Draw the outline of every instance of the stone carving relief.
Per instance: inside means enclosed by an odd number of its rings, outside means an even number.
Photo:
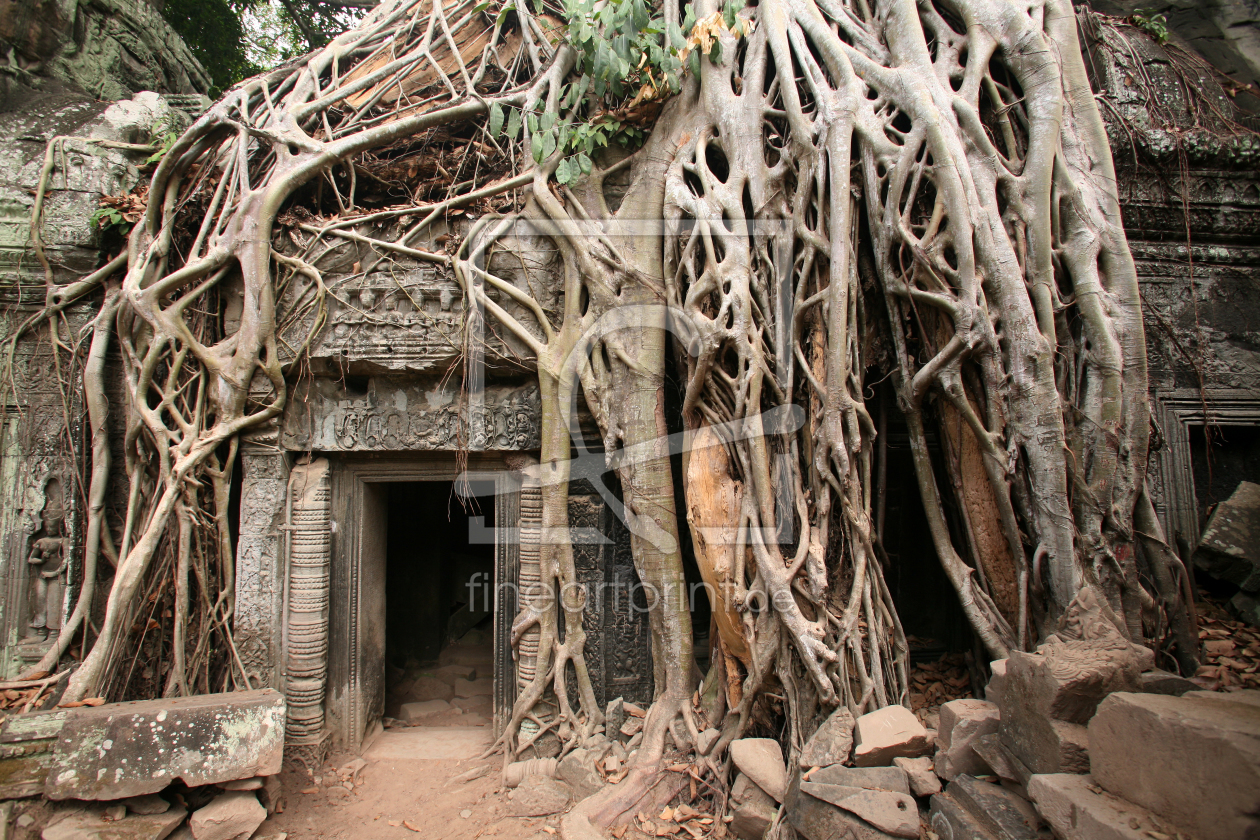
[[[453,387],[433,380],[420,383],[395,381],[373,376],[358,392],[352,391],[353,382],[321,378],[296,385],[286,408],[282,438],[285,449],[302,451],[512,450],[535,449],[539,446],[539,396],[535,385],[487,387],[481,406],[468,400]]]
[[[321,750],[327,741],[324,704],[328,665],[329,591],[331,552],[331,487],[328,461],[324,458],[294,467],[289,480],[290,522],[288,526],[288,575],[284,658],[286,699],[287,703],[286,746],[299,749],[295,757],[304,763],[309,759],[322,760]],[[316,772],[320,764],[308,764],[308,770]]]
[[[43,527],[32,537],[26,558],[30,579],[30,591],[28,595],[30,607],[29,633],[22,642],[41,643],[51,636],[55,637],[61,626],[66,565],[65,514],[61,484],[56,477],[49,478],[44,488],[44,505],[39,517]]]

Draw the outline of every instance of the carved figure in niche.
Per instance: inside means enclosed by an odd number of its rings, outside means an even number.
[[[43,529],[34,539],[27,560],[33,585],[30,632],[24,641],[37,642],[46,640],[50,635],[60,630],[63,578],[66,566],[64,529],[64,513],[60,483],[56,478],[49,480],[45,490],[46,502],[42,513]]]

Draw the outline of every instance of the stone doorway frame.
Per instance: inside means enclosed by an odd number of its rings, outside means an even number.
[[[1260,426],[1260,393],[1249,389],[1210,388],[1202,391],[1195,389],[1178,389],[1153,392],[1151,401],[1152,416],[1164,436],[1159,451],[1152,452],[1151,467],[1159,473],[1158,487],[1152,486],[1153,501],[1167,537],[1175,551],[1188,563],[1200,537],[1197,500],[1190,443],[1190,426]]]
[[[332,528],[328,671],[326,710],[334,741],[343,749],[359,752],[374,726],[384,702],[384,626],[372,627],[373,615],[384,616],[385,535],[378,526],[384,521],[385,485],[404,482],[455,481],[465,472],[494,475],[495,489],[494,612],[493,616],[494,694],[494,732],[497,737],[515,698],[515,680],[508,634],[516,608],[514,587],[501,585],[516,581],[519,558],[519,478],[499,453],[469,453],[462,461],[456,452],[433,452],[397,456],[389,459],[330,456],[332,485]],[[372,661],[381,661],[380,673],[367,673]]]

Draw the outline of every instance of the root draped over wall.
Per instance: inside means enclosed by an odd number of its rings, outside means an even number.
[[[565,824],[572,837],[630,810],[654,783],[669,745],[695,744],[700,728],[721,729],[710,760],[757,721],[776,719],[792,762],[821,716],[841,704],[858,714],[908,699],[908,647],[884,576],[874,511],[887,486],[869,399],[887,375],[909,432],[916,477],[934,547],[973,630],[993,659],[1076,627],[1059,621],[1076,603],[1139,645],[1158,630],[1181,667],[1193,667],[1194,650],[1174,556],[1164,545],[1145,488],[1149,422],[1145,349],[1136,275],[1120,221],[1110,150],[1081,56],[1075,15],[1067,0],[764,0],[737,13],[700,0],[689,11],[716,40],[657,111],[620,103],[648,136],[628,157],[606,156],[575,178],[563,151],[549,152],[528,118],[518,139],[501,131],[505,110],[586,119],[590,103],[565,93],[579,60],[554,18],[514,3],[510,15],[466,1],[392,0],[324,48],[232,89],[174,144],[153,175],[147,212],[130,236],[124,277],[95,324],[102,342],[115,330],[126,367],[128,510],[102,634],[70,681],[67,700],[93,696],[119,667],[138,594],[157,556],[174,551],[176,580],[187,580],[194,512],[221,524],[209,552],[230,553],[226,489],[239,436],[278,417],[332,295],[321,261],[345,239],[372,247],[374,263],[399,257],[450,267],[469,300],[467,359],[486,353],[483,331],[500,332],[528,350],[541,387],[542,445],[531,475],[542,490],[541,580],[561,597],[529,603],[512,625],[513,645],[529,634],[538,656],[500,744],[508,761],[551,732],[570,750],[603,724],[585,664],[584,609],[567,536],[569,467],[579,398],[595,417],[618,482],[640,580],[660,596],[650,614],[656,691],[631,779],[580,805]],[[685,515],[702,574],[715,591],[715,665],[697,693],[678,518]],[[551,240],[559,254],[556,287],[544,296],[490,270],[520,229]],[[386,164],[426,156],[449,181],[382,210],[365,200]],[[676,504],[664,403],[668,371],[681,379],[683,505]],[[242,290],[239,320],[219,331],[195,328],[196,316],[230,283]],[[484,211],[447,249],[434,245],[434,224],[471,205]],[[475,148],[478,164],[453,175],[442,165],[456,148]],[[223,583],[215,620],[230,629],[230,585]],[[935,464],[927,441],[939,429],[943,455]],[[682,10],[671,0],[659,12],[679,24]]]

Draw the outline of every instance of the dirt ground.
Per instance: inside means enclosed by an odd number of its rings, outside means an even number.
[[[506,792],[500,792],[499,757],[484,760],[477,758],[434,760],[369,760],[352,792],[341,784],[313,786],[305,773],[287,772],[282,776],[286,803],[285,811],[268,819],[254,836],[260,839],[286,833],[288,840],[358,840],[362,838],[450,838],[456,840],[491,837],[501,840],[549,836],[543,826],[557,827],[558,818],[520,818],[508,816]],[[469,782],[451,781],[469,770],[490,764],[489,774]],[[341,756],[339,767],[356,756]]]

